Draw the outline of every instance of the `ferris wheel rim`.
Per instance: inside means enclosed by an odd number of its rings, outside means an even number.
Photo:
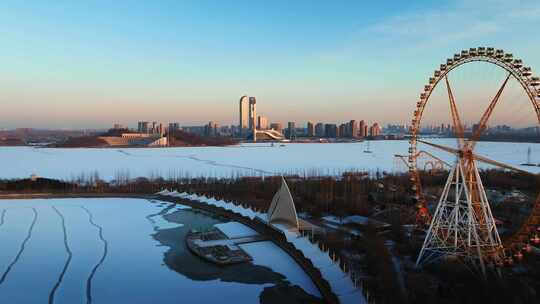
[[[538,78],[534,76],[530,67],[525,65],[520,59],[514,59],[512,53],[506,53],[500,49],[480,47],[467,50],[463,50],[452,58],[447,59],[447,62],[440,65],[440,69],[435,70],[421,94],[414,111],[410,131],[409,164],[409,172],[411,175],[411,181],[418,201],[419,211],[427,214],[429,220],[430,215],[427,209],[423,195],[419,172],[416,159],[417,151],[417,141],[424,110],[430,99],[432,93],[439,83],[442,80],[452,71],[466,64],[476,62],[486,62],[497,66],[505,70],[517,80],[526,94],[532,105],[537,117],[538,125],[540,125],[540,82]],[[514,245],[519,242],[523,242],[523,236],[531,232],[531,223],[532,214],[536,209],[540,209],[540,192],[529,215],[519,230],[509,237],[507,243]]]
[[[411,123],[410,132],[409,167],[410,172],[417,170],[417,167],[413,157],[416,152],[417,140],[421,122],[425,108],[429,101],[432,93],[439,83],[442,80],[453,70],[466,64],[476,62],[486,62],[497,66],[507,71],[518,81],[525,92],[535,111],[539,126],[540,124],[540,81],[533,75],[530,67],[523,64],[522,59],[514,59],[512,53],[506,53],[501,49],[480,47],[478,48],[471,48],[468,50],[463,50],[459,53],[454,55],[454,59],[450,58],[437,69],[424,87],[424,91],[420,95],[420,101],[417,102]],[[537,82],[535,86],[535,79]]]

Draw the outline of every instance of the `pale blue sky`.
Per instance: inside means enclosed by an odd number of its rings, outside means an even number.
[[[226,124],[237,123],[237,100],[244,94],[258,96],[258,110],[274,121],[342,121],[352,119],[407,122],[418,94],[429,76],[442,60],[464,48],[487,45],[511,51],[536,70],[540,69],[540,42],[538,35],[540,20],[540,1],[376,1],[287,1],[80,1],[64,0],[20,1],[2,0],[0,4],[0,67],[0,128],[21,127],[87,128],[108,126],[115,122],[133,125],[139,120],[178,121],[184,124],[197,124],[213,120]]]

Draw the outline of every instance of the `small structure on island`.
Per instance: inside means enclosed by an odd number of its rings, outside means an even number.
[[[268,224],[272,224],[277,223],[281,224],[285,224],[292,228],[299,229],[299,222],[294,203],[293,199],[287,184],[285,180],[282,175],[282,183],[280,189],[276,193],[273,198],[267,213]]]

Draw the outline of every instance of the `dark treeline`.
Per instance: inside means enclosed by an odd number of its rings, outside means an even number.
[[[0,180],[0,193],[4,192],[13,193],[23,193],[46,192],[70,192],[77,188],[75,184],[54,179],[40,178],[35,179]]]
[[[44,178],[0,180],[0,191],[7,192],[99,192],[122,193],[153,193],[165,189],[204,194],[254,207],[258,209],[266,209],[281,183],[281,176],[273,176],[213,178],[180,176],[165,178],[157,176],[131,178],[129,172],[118,172],[113,181],[103,181],[97,172],[93,172],[62,181]],[[388,205],[397,205],[412,206],[416,203],[410,190],[411,186],[408,174],[390,174],[378,172],[370,174],[366,172],[344,172],[338,176],[328,176],[291,174],[285,177],[294,199],[298,211],[307,213],[315,217],[330,213],[338,216],[355,215],[370,215],[374,207],[383,209]],[[486,170],[481,172],[483,183],[486,188],[499,190],[503,193],[516,189],[532,194],[537,194],[540,183],[540,177],[496,170]],[[426,172],[421,174],[422,186],[426,193],[428,201],[435,201],[447,177],[447,172],[430,173]]]
[[[101,139],[97,136],[82,136],[80,137],[71,137],[62,142],[51,144],[47,147],[69,148],[90,147],[104,147],[108,145],[105,141]]]
[[[237,144],[238,142],[229,137],[216,136],[212,137],[205,137],[192,133],[187,132],[180,130],[174,130],[169,136],[170,143],[168,144],[171,146],[225,146]]]

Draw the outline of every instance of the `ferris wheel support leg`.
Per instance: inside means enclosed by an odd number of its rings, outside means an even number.
[[[463,258],[476,267],[486,278],[487,263],[496,265],[502,258],[501,252],[503,247],[501,243],[483,186],[481,182],[478,170],[474,163],[466,163],[459,156],[449,175],[444,188],[422,247],[416,262],[417,267],[431,259],[434,255]],[[449,193],[453,193],[454,197],[449,200]]]
[[[444,189],[437,205],[437,207],[424,240],[423,245],[417,259],[416,263],[416,267],[420,267],[422,263],[428,259],[428,253],[434,249],[436,249],[431,247],[434,238],[438,237],[438,231],[439,227],[437,219],[440,217],[441,211],[444,207],[444,201],[446,201],[449,192],[455,176],[457,174],[456,170],[458,161],[456,163],[450,172],[445,185]]]

